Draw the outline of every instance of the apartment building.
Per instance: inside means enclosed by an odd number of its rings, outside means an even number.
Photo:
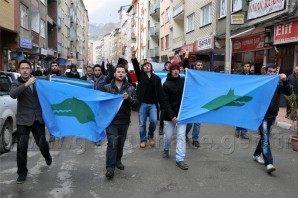
[[[272,64],[276,65],[280,67],[280,71],[288,75],[292,72],[294,66],[298,65],[298,11],[297,13],[298,6],[296,0],[271,1],[265,5],[263,0],[244,1],[232,1],[231,8],[231,19],[236,18],[237,20],[231,20],[232,62],[233,69],[236,70],[240,67],[242,63],[251,62],[254,67],[254,73],[260,73],[260,70],[263,65]],[[221,4],[218,5],[217,20],[217,38],[221,41],[225,39],[225,32],[226,14],[224,11],[227,5],[221,0]],[[238,21],[242,18],[243,20]]]
[[[149,0],[148,3],[149,10],[148,23],[149,28],[148,29],[148,48],[149,52],[148,54],[151,59],[156,62],[159,62],[160,52],[159,46],[160,40],[159,42],[160,30],[160,1],[158,0]]]
[[[62,65],[67,65],[75,62],[81,66],[87,63],[87,57],[88,13],[85,8],[82,0],[67,0],[63,1],[59,0],[26,0],[14,1],[10,1],[1,1],[1,11],[0,13],[6,15],[0,19],[5,19],[5,23],[1,23],[6,30],[1,32],[1,40],[3,34],[6,37],[15,37],[13,42],[12,40],[7,45],[6,41],[1,42],[0,50],[3,54],[4,60],[0,60],[2,69],[7,68],[7,63],[11,60],[18,61],[24,59],[28,59],[35,65],[39,64],[43,66],[49,65],[50,61],[57,60]],[[15,28],[6,27],[7,23],[8,23]],[[6,34],[7,30],[13,33]]]
[[[170,28],[170,20],[172,17],[172,5],[171,7],[172,1],[170,0],[161,0],[160,3],[160,36],[159,34],[160,40],[159,39],[160,46],[160,54],[159,52],[161,62],[165,62],[169,60],[170,48],[170,42],[171,38],[173,38],[172,32]]]
[[[0,71],[7,70],[8,68],[8,63],[10,60],[11,55],[14,56],[18,56],[18,54],[10,54],[11,51],[13,51],[19,47],[18,43],[19,19],[19,4],[17,0],[13,0],[11,1],[0,1]],[[26,40],[25,38],[22,42],[25,46],[27,38]],[[27,47],[30,47],[30,43],[28,43]]]

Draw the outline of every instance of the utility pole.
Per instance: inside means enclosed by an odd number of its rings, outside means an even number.
[[[230,42],[230,35],[231,17],[231,0],[226,0],[226,37],[225,41],[226,47],[225,52],[226,50],[225,57],[225,73],[231,74],[231,56],[232,50],[229,48],[231,47]],[[223,7],[222,9],[224,9]]]

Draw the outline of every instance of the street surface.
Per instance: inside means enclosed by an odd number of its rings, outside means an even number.
[[[275,126],[271,136],[271,143],[274,160],[274,164],[277,169],[272,175],[268,175],[264,166],[258,164],[251,159],[257,143],[258,133],[249,132],[250,141],[234,138],[234,127],[219,125],[212,125],[202,124],[200,137],[201,147],[197,149],[192,148],[191,143],[187,145],[186,161],[189,165],[189,171],[182,170],[175,166],[175,143],[171,147],[169,159],[162,159],[162,137],[156,136],[156,147],[151,149],[148,145],[144,150],[139,148],[138,122],[137,113],[133,112],[132,117],[132,123],[129,129],[122,162],[126,166],[124,171],[116,169],[115,176],[113,180],[107,180],[105,176],[105,161],[106,143],[99,147],[86,140],[67,137],[50,145],[53,159],[52,165],[48,167],[31,137],[28,152],[28,176],[24,184],[16,184],[17,173],[16,160],[16,143],[10,152],[0,156],[0,198],[14,198],[18,197],[29,198],[51,197],[56,198],[70,197],[75,198],[100,198],[119,197],[123,198],[158,197],[166,198],[187,197],[246,198],[255,197],[270,198],[275,197],[296,198],[298,194],[298,152],[293,151],[288,143],[288,136],[295,133]]]

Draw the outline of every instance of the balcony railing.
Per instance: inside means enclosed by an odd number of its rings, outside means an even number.
[[[150,36],[159,36],[160,30],[160,23],[156,23],[152,28],[151,26],[149,30]]]
[[[173,17],[177,16],[178,15],[184,11],[184,0],[181,0],[178,4],[174,5],[173,12]]]
[[[159,14],[160,10],[160,1],[156,1],[156,3],[152,5],[151,6],[149,10],[150,17],[151,16],[159,16],[160,12]]]
[[[151,57],[155,57],[159,56],[159,47],[155,47],[149,50],[149,56]]]

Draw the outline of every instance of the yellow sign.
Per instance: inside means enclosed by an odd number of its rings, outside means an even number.
[[[233,25],[237,25],[235,24],[240,25],[244,24],[244,15],[242,14],[233,14],[235,15],[231,15],[231,24]]]

